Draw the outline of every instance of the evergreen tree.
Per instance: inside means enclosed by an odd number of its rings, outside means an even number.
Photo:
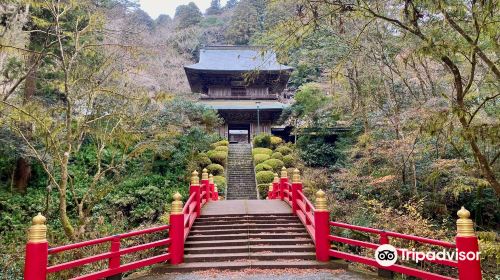
[[[234,44],[241,45],[245,45],[249,43],[251,38],[253,34],[259,30],[259,16],[258,11],[251,1],[241,1],[235,8],[234,13],[231,18],[230,25],[226,33],[228,41]]]
[[[181,29],[196,25],[200,23],[202,19],[202,14],[200,10],[195,3],[191,2],[186,5],[181,5],[176,8],[176,12],[174,18],[178,23],[178,28]]]
[[[212,0],[211,3],[210,7],[206,10],[206,15],[213,15],[220,14],[222,11],[220,0]]]
[[[228,0],[224,8],[227,9],[231,9],[235,7],[238,3],[238,0]]]

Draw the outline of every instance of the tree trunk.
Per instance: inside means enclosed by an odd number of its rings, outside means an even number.
[[[31,176],[31,166],[29,162],[23,157],[19,157],[16,163],[16,166],[13,178],[13,184],[16,191],[23,194],[26,193],[28,184]]]
[[[28,73],[25,80],[24,95],[23,103],[25,103],[31,99],[31,97],[35,95],[36,91],[36,82],[38,66],[38,62],[35,60],[37,59],[35,54],[31,54],[28,59],[27,62],[31,70]]]
[[[67,194],[68,172],[67,164],[68,162],[68,158],[66,155],[63,160],[64,161],[61,167],[61,181],[59,191],[59,211],[61,223],[65,232],[66,236],[71,240],[75,240],[76,238],[74,229],[69,219],[67,212]]]

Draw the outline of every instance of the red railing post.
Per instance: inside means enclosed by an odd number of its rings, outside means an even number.
[[[274,179],[272,185],[273,183],[273,190],[272,199],[276,199],[277,198],[280,186],[280,180],[277,173],[274,173]]]
[[[457,235],[455,239],[458,256],[457,255],[459,280],[478,280],[482,279],[482,274],[481,270],[479,248],[478,243],[478,239],[475,234],[472,221],[470,218],[470,212],[463,207],[456,214],[460,217],[457,221]]]
[[[182,196],[178,193],[173,196],[174,200],[172,203],[170,217],[170,229],[169,233],[170,237],[170,241],[169,252],[171,256],[170,260],[171,264],[179,264],[183,262],[184,250],[184,215],[182,211],[183,209],[183,204],[181,200]]]
[[[325,194],[321,189],[316,194],[315,209],[314,213],[315,225],[315,236],[316,256],[316,260],[324,262],[329,261],[330,242],[328,237],[330,233],[329,218],[330,220],[329,213],[327,209],[327,204]]]
[[[201,183],[203,187],[204,185],[206,192],[206,198],[207,202],[211,200],[212,198],[212,192],[211,188],[208,173],[208,171],[205,167],[202,172],[202,176]]]
[[[120,268],[121,262],[121,258],[119,254],[120,248],[121,247],[119,234],[118,236],[114,236],[113,240],[111,242],[110,252],[114,252],[117,254],[116,255],[110,258],[109,261],[108,268],[111,270]],[[122,278],[122,273],[120,273],[106,278],[106,280],[121,280]]]
[[[378,276],[384,278],[392,279],[394,275],[395,274],[391,271],[378,268]],[[381,232],[379,238],[379,243],[380,245],[389,244],[389,239],[386,233],[385,232]]]
[[[298,169],[293,170],[292,183],[292,210],[295,215],[299,209],[298,203],[297,202],[299,199],[299,192],[302,192],[302,183],[300,179],[300,173]]]
[[[286,167],[282,167],[281,171],[280,186],[280,199],[283,200],[284,200],[284,191],[287,186],[288,180]]]
[[[39,213],[38,215],[33,218],[32,225],[29,230],[28,239],[26,246],[25,258],[24,273],[24,280],[46,280],[48,260],[48,242],[46,239],[46,234],[47,228],[45,224],[46,218]]]
[[[216,184],[214,184],[214,198],[213,196],[214,201],[218,201],[219,199],[218,189]]]
[[[198,173],[195,171],[193,171],[191,179],[190,190],[190,195],[194,194],[195,192],[195,196],[194,200],[196,201],[196,205],[195,209],[196,215],[198,218],[201,214],[201,186],[200,188]]]
[[[214,200],[219,200],[218,199],[218,193],[217,195],[217,199],[216,198],[216,193],[215,195],[216,189],[216,184],[214,182],[213,175],[211,174],[209,174],[209,188],[210,188],[212,193],[212,197],[210,197]]]
[[[271,200],[273,196],[273,183],[269,183],[267,197],[266,199],[269,200]]]

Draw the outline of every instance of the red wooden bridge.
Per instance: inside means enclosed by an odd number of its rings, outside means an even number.
[[[456,269],[456,277],[451,277],[437,274],[420,267],[409,266],[401,262],[388,266],[382,266],[373,258],[339,250],[340,244],[376,250],[380,245],[389,244],[392,239],[400,239],[451,250],[460,255],[475,254],[479,249],[469,212],[463,208],[458,212],[457,233],[454,243],[332,221],[327,206],[327,201],[324,191],[317,191],[314,204],[303,194],[299,171],[295,170],[290,184],[286,170],[282,170],[280,178],[276,177],[270,186],[267,200],[219,201],[216,187],[205,171],[200,182],[197,171],[193,175],[190,186],[190,196],[183,205],[181,194],[175,194],[170,213],[170,224],[57,247],[49,247],[46,236],[45,218],[40,214],[33,219],[26,248],[26,253],[24,278],[28,280],[41,280],[65,270],[79,268],[92,263],[107,261],[107,269],[77,276],[72,279],[120,279],[122,273],[153,265],[154,272],[186,271],[213,268],[216,261],[241,258],[245,261],[224,262],[220,269],[240,269],[248,267],[265,268],[306,267],[339,267],[338,259],[360,263],[378,268],[381,272],[393,272],[425,279],[446,279],[477,280],[482,278],[479,260],[461,259],[455,260],[436,260],[425,256],[422,261]],[[109,251],[94,256],[84,257],[63,263],[49,265],[50,256],[72,250],[81,250],[100,244],[109,244]],[[128,238],[148,235],[153,233],[163,233],[163,239],[122,249],[122,241]],[[341,229],[361,232],[378,236],[378,242],[368,242],[334,235],[335,229]],[[162,248],[161,253],[154,256],[124,264],[122,257],[129,254],[146,251],[154,248]],[[397,254],[409,256],[416,254],[408,248],[397,248]],[[287,258],[299,259],[299,262],[282,262]],[[261,261],[262,251],[266,251],[266,261]]]

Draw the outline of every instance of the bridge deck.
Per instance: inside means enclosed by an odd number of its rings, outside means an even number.
[[[201,215],[225,215],[258,214],[281,214],[292,213],[290,206],[285,202],[278,200],[220,200],[222,201],[211,202],[207,203],[201,210]]]

